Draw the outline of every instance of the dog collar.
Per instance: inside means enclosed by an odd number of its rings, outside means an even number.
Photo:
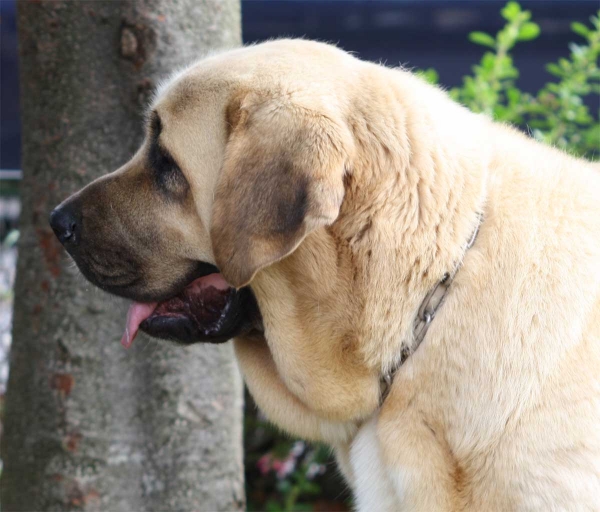
[[[380,405],[383,404],[389,393],[396,373],[410,355],[416,351],[424,339],[427,332],[437,312],[443,303],[449,289],[462,264],[462,260],[455,268],[452,273],[446,273],[442,278],[428,293],[425,297],[419,308],[413,324],[413,340],[412,348],[405,346],[402,348],[399,360],[392,368],[392,369],[381,377],[381,392]],[[479,213],[477,224],[465,247],[465,252],[469,250],[474,244],[480,229],[483,217]]]

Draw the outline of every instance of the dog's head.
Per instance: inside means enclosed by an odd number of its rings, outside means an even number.
[[[105,291],[133,300],[124,341],[128,346],[139,328],[153,335],[187,343],[198,341],[221,342],[261,325],[260,313],[269,317],[269,311],[259,311],[250,287],[256,276],[292,254],[311,234],[320,232],[337,219],[343,199],[345,166],[352,151],[352,140],[341,114],[340,98],[329,84],[333,83],[334,69],[350,56],[325,45],[284,41],[210,57],[172,79],[158,94],[149,112],[144,143],[135,156],[121,168],[97,180],[63,202],[51,214],[51,226],[86,278]],[[317,286],[324,277],[310,262],[302,260],[285,281],[303,280],[302,286]],[[321,236],[315,236],[309,253],[325,259],[332,257],[335,271],[335,252]]]

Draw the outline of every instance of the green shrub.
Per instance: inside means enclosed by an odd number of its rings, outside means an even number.
[[[522,91],[515,85],[520,73],[514,65],[511,53],[518,43],[535,39],[540,35],[540,27],[531,20],[531,12],[522,10],[518,3],[510,2],[500,11],[507,23],[495,36],[482,32],[472,32],[468,37],[474,43],[488,48],[478,65],[473,66],[473,74],[464,77],[462,86],[452,89],[449,95],[474,111],[487,114],[497,120],[511,123],[529,131],[538,140],[558,147],[576,155],[598,160],[600,141],[600,125],[598,121],[598,111],[591,113],[585,99],[592,94],[590,103],[598,105],[600,90],[600,70],[598,63],[600,52],[600,14],[591,17],[591,26],[576,22],[572,24],[572,29],[579,40],[584,42],[570,44],[570,55],[546,66],[547,71],[554,76],[554,80],[546,84],[534,95]],[[430,81],[437,82],[437,75],[432,69],[421,73]]]

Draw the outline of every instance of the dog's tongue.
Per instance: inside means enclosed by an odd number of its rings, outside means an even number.
[[[121,341],[122,346],[127,349],[131,346],[138,332],[140,324],[152,314],[158,303],[143,303],[135,302],[130,305],[127,316],[125,329]]]
[[[144,303],[134,302],[130,305],[127,316],[126,325],[121,341],[122,346],[127,349],[131,346],[138,332],[141,323],[152,315],[157,308],[164,305],[168,308],[171,302],[168,300],[161,303],[154,302],[152,303]],[[213,273],[195,280],[186,287],[183,293],[192,294],[200,294],[205,288],[214,288],[218,290],[226,290],[231,287],[225,280],[220,273]]]

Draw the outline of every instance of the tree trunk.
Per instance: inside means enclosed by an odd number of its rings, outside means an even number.
[[[48,226],[48,212],[68,195],[96,177],[113,170],[130,158],[142,140],[143,110],[159,77],[200,57],[206,49],[240,44],[240,0],[138,0],[130,2],[108,1],[83,1],[21,2],[18,6],[20,45],[23,151],[22,213],[10,373],[5,409],[5,428],[0,452],[4,463],[1,488],[2,511],[88,510],[119,511],[240,510],[244,507],[241,435],[241,383],[232,355],[231,344],[182,348],[142,337],[128,353],[119,344],[127,307],[121,299],[112,298],[87,284],[72,265]]]

